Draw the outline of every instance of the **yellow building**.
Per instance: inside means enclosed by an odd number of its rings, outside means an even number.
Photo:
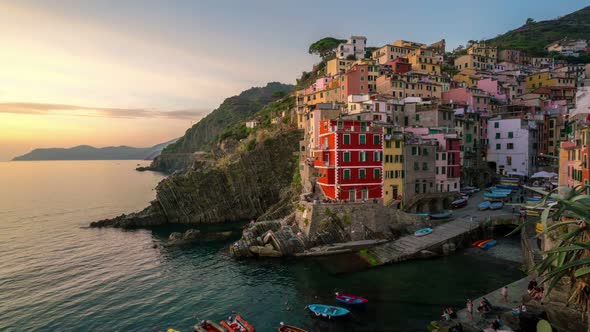
[[[478,81],[482,78],[481,75],[477,74],[476,70],[474,69],[462,69],[461,71],[453,76],[453,81],[465,83],[466,86],[469,87],[473,88],[477,88]]]
[[[421,48],[423,49],[418,49],[410,53],[407,58],[409,62],[412,66],[412,71],[418,73],[439,75],[441,71],[441,67],[433,51],[426,48]]]
[[[565,73],[559,72],[545,71],[530,75],[526,77],[526,87],[529,92],[534,90],[540,87],[571,87],[575,86],[575,79],[568,77]]]
[[[372,52],[372,59],[376,60],[378,64],[384,64],[388,62],[397,58],[403,57],[407,57],[410,53],[416,49],[415,47],[411,47],[399,45],[388,44]]]
[[[442,97],[443,88],[440,76],[413,75],[411,76],[393,74],[395,75],[383,75],[378,77],[376,81],[376,93],[389,95],[399,99],[409,97],[413,97],[434,98],[441,99]]]
[[[497,47],[490,46],[486,46],[485,44],[475,43],[467,50],[467,54],[480,56],[494,59],[494,61],[497,60],[498,52],[498,51]]]
[[[383,173],[384,177],[383,192],[383,199],[384,205],[388,206],[392,204],[401,204],[402,200],[404,173],[404,158],[403,154],[404,140],[404,136],[401,128],[397,128],[393,126],[387,126],[383,128],[384,132],[383,158]]]
[[[467,69],[473,69],[483,71],[490,71],[494,70],[495,66],[495,59],[486,57],[483,56],[471,55],[467,54],[469,55],[464,55],[459,57],[454,60],[454,64],[456,68],[460,70]]]
[[[335,58],[330,60],[329,60],[326,65],[326,75],[329,76],[333,76],[344,73],[348,70],[355,61],[356,60],[339,59]]]

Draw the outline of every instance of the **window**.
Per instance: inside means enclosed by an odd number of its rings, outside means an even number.
[[[420,121],[420,116],[421,115],[417,114],[415,116],[415,121],[418,122]]]
[[[414,170],[419,170],[419,163],[418,162],[414,162]]]
[[[359,161],[363,162],[367,161],[367,156],[366,151],[360,151],[359,154]]]
[[[508,138],[513,138],[514,136],[513,137],[513,132],[508,132]]]
[[[361,134],[360,136],[359,134],[359,144],[366,144],[366,138],[365,134]]]
[[[343,128],[343,121],[338,121],[338,125],[337,123],[338,128]]]
[[[359,178],[361,179],[365,179],[366,177],[366,170],[364,169],[359,169]]]
[[[400,148],[401,144],[400,145],[400,141],[395,141],[395,148]]]
[[[425,147],[423,150],[423,155],[426,156],[428,155],[428,151]]]
[[[508,165],[512,165],[512,158],[511,156],[507,156],[506,159],[506,164]]]
[[[438,175],[439,173],[439,167],[435,167],[435,174]]]
[[[501,145],[502,144],[498,143],[496,145],[496,150],[500,150],[501,149]]]
[[[376,168],[375,170],[374,168],[374,179],[380,179],[381,175],[380,177],[380,169]]]
[[[510,150],[514,149],[514,147],[513,143],[508,143],[507,145],[507,149]]]
[[[344,134],[343,141],[345,142],[342,144],[350,144],[350,134]]]
[[[413,146],[412,149],[412,154],[413,156],[417,155],[417,148]]]
[[[439,155],[437,152],[435,155],[435,160],[439,160]]]
[[[350,162],[350,152],[344,152],[343,157],[343,161],[346,162]]]
[[[446,167],[441,167],[441,172],[443,175],[446,174]]]
[[[380,141],[380,135],[373,135],[373,144],[375,145],[379,145]]]
[[[424,162],[422,166],[422,170],[426,171],[427,169],[428,171],[428,163]]]
[[[495,136],[496,139],[500,139],[500,133],[496,133]]]
[[[494,122],[494,128],[499,128],[499,122]]]
[[[391,148],[391,141],[385,141],[385,148]]]
[[[444,151],[442,154],[442,160],[446,160],[446,154]]]
[[[374,152],[373,161],[381,161],[381,152],[376,151]]]

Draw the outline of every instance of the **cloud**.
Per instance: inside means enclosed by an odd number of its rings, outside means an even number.
[[[96,117],[121,118],[163,118],[185,120],[195,120],[207,114],[211,110],[203,109],[187,109],[167,111],[137,108],[114,108],[98,107],[82,106],[62,104],[36,103],[20,102],[12,102],[8,103],[0,103],[0,114],[4,113],[30,115],[60,115],[73,116]]]

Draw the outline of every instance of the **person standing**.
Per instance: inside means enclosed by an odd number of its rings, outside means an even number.
[[[473,303],[471,299],[468,299],[466,304],[466,308],[470,317],[471,320],[473,320]]]
[[[508,291],[506,286],[504,286],[503,288],[502,286],[501,293],[502,297],[505,302],[508,303]]]

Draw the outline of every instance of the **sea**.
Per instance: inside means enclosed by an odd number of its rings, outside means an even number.
[[[155,185],[165,177],[159,173],[134,171],[135,167],[146,161],[24,161],[20,162],[0,162],[0,331],[165,331],[170,327],[182,332],[189,331],[201,319],[220,320],[236,313],[243,315],[259,332],[276,331],[280,322],[301,327],[309,331],[425,331],[429,322],[438,319],[446,306],[462,308],[467,298],[478,297],[522,277],[518,239],[502,238],[500,245],[486,253],[473,247],[446,257],[415,261],[355,272],[335,272],[329,260],[269,259],[232,259],[226,249],[234,239],[223,242],[207,242],[181,246],[168,246],[168,234],[183,228],[164,226],[145,230],[96,229],[88,228],[89,222],[143,209],[155,196]],[[305,310],[306,305],[316,303],[336,305],[333,294],[337,291],[357,294],[370,299],[366,306],[352,310],[351,316],[341,322],[318,319]],[[229,223],[211,226],[192,226],[203,231],[233,230],[238,238],[241,225]]]

